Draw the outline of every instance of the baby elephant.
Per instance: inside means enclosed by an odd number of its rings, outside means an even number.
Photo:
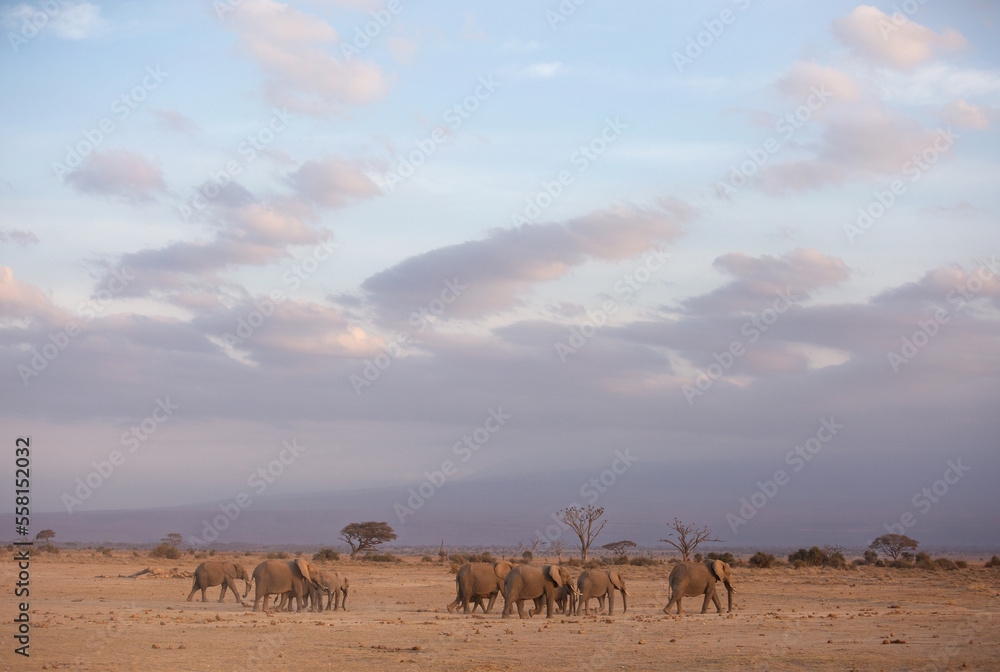
[[[348,579],[336,572],[331,571],[319,570],[317,580],[319,591],[317,602],[318,610],[323,611],[322,599],[324,592],[327,596],[327,601],[326,610],[330,610],[332,605],[334,612],[339,608],[343,608],[346,612],[346,600],[348,595],[349,585]]]
[[[679,562],[669,574],[671,597],[662,612],[669,613],[670,607],[676,603],[678,615],[682,615],[681,598],[705,595],[701,613],[706,613],[709,601],[713,601],[721,615],[721,603],[716,592],[716,581],[722,581],[728,590],[728,612],[732,612],[732,594],[736,592],[731,583],[731,565],[718,560],[703,563]]]

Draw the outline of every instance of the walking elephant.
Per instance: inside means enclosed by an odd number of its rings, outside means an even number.
[[[627,612],[627,592],[624,581],[616,570],[586,570],[580,574],[577,584],[580,596],[577,610],[579,614],[579,608],[582,604],[584,614],[589,616],[589,599],[598,598],[600,602],[600,609],[603,609],[603,599],[606,595],[608,599],[608,615],[613,614],[614,595],[615,589],[621,592],[623,608],[623,613]]]
[[[519,565],[509,572],[505,580],[505,604],[503,612],[503,619],[510,616],[516,603],[520,619],[527,618],[529,614],[525,614],[522,603],[526,600],[538,600],[544,597],[546,605],[546,617],[551,619],[558,590],[561,586],[568,586],[572,592],[576,592],[572,577],[566,568],[555,565],[544,565],[540,567],[529,565]],[[532,614],[539,610],[540,604],[536,601],[536,609],[532,609]]]
[[[718,560],[703,563],[679,562],[671,572],[668,579],[672,595],[663,610],[667,614],[671,606],[676,602],[678,615],[683,615],[681,601],[683,597],[705,595],[701,613],[706,613],[709,601],[713,601],[719,614],[722,612],[720,600],[716,592],[716,581],[722,581],[728,592],[728,612],[732,612],[732,596],[736,591],[731,582],[731,565]]]
[[[218,601],[223,602],[227,590],[231,590],[236,598],[243,606],[247,606],[243,599],[249,594],[251,579],[243,565],[231,562],[213,561],[204,561],[194,571],[194,583],[186,601],[191,602],[196,592],[200,590],[202,594],[202,601],[207,602],[206,590],[210,587],[222,584],[222,591]],[[241,598],[235,580],[243,580],[245,584],[245,591]]]
[[[300,559],[291,561],[269,560],[260,563],[254,570],[255,594],[254,611],[259,611],[263,600],[263,611],[269,615],[270,596],[290,593],[297,603],[297,612],[302,610],[304,594],[312,593],[314,597],[318,594],[319,587],[314,577],[318,575],[318,568],[305,560]]]
[[[467,563],[460,568],[456,576],[456,599],[447,607],[449,612],[453,612],[460,603],[465,613],[470,613],[469,602],[473,602],[483,608],[484,613],[490,613],[498,593],[505,594],[505,579],[514,566],[506,560],[494,563]],[[482,598],[489,598],[488,606],[483,607]]]
[[[571,586],[563,585],[558,588],[555,600],[558,608],[558,612],[567,615],[572,615],[576,612],[577,606],[577,594],[573,592]],[[536,606],[530,613],[535,613],[540,612],[541,605],[539,600],[536,600]]]
[[[322,599],[324,592],[327,596],[327,602],[326,609],[330,611],[332,603],[334,611],[342,607],[346,612],[346,603],[349,587],[349,582],[347,578],[336,572],[320,570],[316,579],[319,589],[317,604],[319,608],[319,612],[323,610]]]

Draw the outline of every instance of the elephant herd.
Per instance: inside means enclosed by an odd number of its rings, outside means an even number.
[[[504,597],[503,618],[511,617],[515,606],[521,619],[540,613],[544,604],[547,619],[557,613],[590,615],[590,601],[596,598],[602,611],[607,598],[609,615],[613,613],[615,590],[621,593],[623,612],[627,610],[627,592],[624,580],[616,570],[587,569],[574,581],[567,568],[557,565],[515,565],[505,560],[494,563],[467,563],[459,569],[456,578],[456,599],[446,607],[451,613],[460,605],[466,614],[478,607],[489,614],[499,594]],[[269,616],[272,599],[281,599],[276,609],[283,610],[294,598],[297,612],[312,602],[311,610],[323,612],[323,595],[327,596],[326,610],[345,608],[349,585],[347,578],[336,572],[321,570],[305,559],[291,561],[269,560],[260,563],[250,576],[241,564],[229,562],[207,561],[196,567],[189,602],[200,589],[205,602],[207,588],[222,584],[221,603],[229,589],[243,606],[249,606],[243,599],[249,594],[251,583],[255,585],[254,611],[264,610]],[[683,614],[680,601],[684,597],[704,596],[701,614],[706,612],[710,601],[722,612],[721,602],[716,592],[716,583],[721,580],[728,591],[728,611],[732,611],[731,567],[726,563],[716,560],[704,563],[678,562],[669,575],[670,598],[663,610],[666,614],[675,603],[679,614]],[[246,582],[243,597],[238,593],[237,580]],[[534,603],[526,613],[523,607],[526,601]]]
[[[514,565],[507,561],[492,563],[468,563],[460,568],[456,576],[456,599],[447,607],[451,613],[460,605],[466,614],[478,607],[489,614],[499,593],[505,600],[502,617],[510,617],[516,605],[519,618],[525,618],[540,613],[544,603],[548,619],[556,612],[569,615],[590,614],[590,600],[598,598],[599,610],[603,610],[605,598],[608,602],[608,614],[613,614],[615,590],[621,593],[623,612],[627,611],[627,591],[624,580],[616,570],[589,569],[582,572],[575,583],[567,568],[556,565]],[[664,614],[676,603],[678,614],[682,614],[681,598],[705,595],[701,613],[706,613],[710,600],[721,614],[722,609],[715,583],[722,581],[728,592],[728,611],[732,612],[732,595],[735,591],[731,582],[731,568],[729,564],[716,560],[706,563],[679,562],[672,570],[668,579],[671,595]],[[528,599],[534,603],[527,613],[523,609]],[[482,603],[488,598],[488,606]]]
[[[326,609],[345,609],[349,586],[348,579],[336,572],[321,570],[306,560],[299,559],[291,561],[269,560],[261,562],[249,576],[243,565],[231,562],[205,561],[195,569],[192,589],[187,598],[189,603],[200,589],[203,602],[207,601],[206,590],[211,586],[222,585],[219,602],[223,601],[227,590],[231,590],[241,605],[248,606],[244,599],[249,594],[251,583],[255,585],[254,611],[259,611],[261,607],[269,616],[272,597],[281,599],[276,609],[282,610],[293,598],[296,602],[296,611],[300,611],[311,602],[313,611],[323,611],[323,595],[327,597]],[[237,579],[245,581],[245,592],[240,596],[236,583]]]

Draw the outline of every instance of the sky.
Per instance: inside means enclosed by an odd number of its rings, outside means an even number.
[[[65,514],[63,538],[72,537],[73,513],[235,504],[241,511],[297,496],[380,492],[369,517],[409,531],[476,509],[480,538],[529,539],[566,505],[605,506],[608,536],[631,534],[652,545],[674,517],[710,528],[729,543],[866,544],[878,534],[901,531],[926,542],[990,546],[999,541],[1000,270],[1000,50],[995,39],[1000,7],[984,0],[886,3],[721,1],[712,3],[577,0],[495,3],[382,0],[99,2],[0,3],[0,89],[0,423],[5,444],[30,436],[32,511]],[[5,451],[0,478],[13,480],[14,452]],[[352,521],[331,510],[330,529]]]

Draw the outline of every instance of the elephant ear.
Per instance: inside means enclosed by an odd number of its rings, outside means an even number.
[[[513,567],[512,563],[506,561],[502,561],[494,564],[494,570],[499,579],[504,579],[509,574]]]
[[[544,574],[551,580],[554,582],[557,587],[561,587],[564,583],[560,571],[560,567],[554,567],[551,565],[544,565],[543,570]]]
[[[609,571],[609,578],[611,582],[614,587],[620,590],[624,590],[624,583],[621,577],[617,572],[613,571]]]
[[[310,574],[308,562],[302,559],[297,559],[295,563],[304,578],[308,581],[313,581]]]
[[[726,567],[725,563],[720,560],[715,560],[711,566],[713,573],[718,580],[724,581],[726,577]]]

